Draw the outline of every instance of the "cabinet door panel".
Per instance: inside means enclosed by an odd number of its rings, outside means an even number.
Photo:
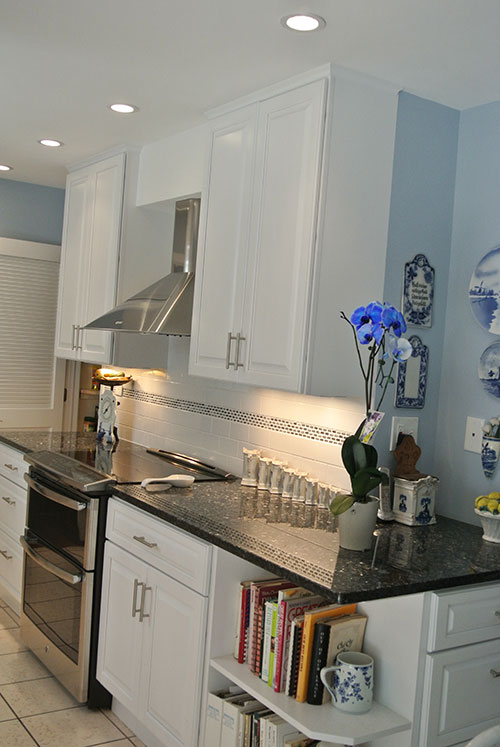
[[[92,231],[90,239],[87,276],[80,280],[88,290],[85,295],[80,325],[85,325],[114,306],[120,234],[125,163],[125,155],[121,154],[94,166],[93,201],[91,220]],[[81,359],[91,362],[110,362],[111,333],[97,330],[83,330],[81,340]]]
[[[150,617],[145,619],[146,626],[143,671],[148,674],[144,682],[143,704],[144,723],[167,747],[181,745],[188,747],[197,744],[198,735],[207,606],[207,599],[154,569],[150,569],[148,585],[152,590],[147,593],[146,600],[151,595]]]
[[[500,671],[500,639],[453,649],[436,654],[426,655],[426,671],[423,702],[423,726],[420,744],[432,747],[453,745],[465,739],[469,739],[484,729],[500,721],[500,717],[498,705],[500,696],[500,678],[492,676],[490,670]]]
[[[143,624],[139,623],[139,616],[132,617],[132,607],[134,595],[134,580],[146,582],[147,565],[130,554],[106,541],[103,575],[102,597],[97,668],[97,679],[125,706],[132,712],[137,712],[137,700],[139,685]],[[140,600],[142,587],[139,587],[137,596]]]
[[[247,256],[254,154],[256,107],[252,106],[240,111],[216,124],[211,132],[210,151],[210,167],[206,189],[206,198],[202,203],[199,249],[197,263],[190,364],[190,372],[218,378],[234,378],[234,368],[226,369],[226,360],[228,332],[235,334],[240,330],[244,288],[244,270]],[[234,360],[234,342],[230,360]]]
[[[89,183],[91,178],[89,170],[68,175],[66,186],[61,262],[59,286],[55,354],[61,358],[76,359],[78,355],[75,345],[75,334],[74,325],[79,323],[81,302],[81,284],[74,281],[87,274],[88,258],[86,250],[90,225],[89,220]]]
[[[245,366],[240,373],[240,379],[253,383],[298,391],[301,384],[315,233],[324,122],[325,90],[326,82],[321,80],[263,102],[260,106],[254,202],[252,215],[249,259],[246,273],[247,281],[243,334],[246,338]]]

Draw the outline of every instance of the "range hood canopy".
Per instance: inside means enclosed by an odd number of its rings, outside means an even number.
[[[189,336],[191,331],[191,322],[193,302],[194,276],[199,217],[199,199],[190,199],[176,202],[172,272],[133,296],[100,317],[85,325],[85,329],[95,329],[122,332]]]

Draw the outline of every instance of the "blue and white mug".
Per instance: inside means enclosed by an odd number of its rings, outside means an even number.
[[[339,654],[336,659],[336,665],[322,668],[320,674],[321,680],[331,696],[333,705],[340,710],[353,714],[365,713],[370,710],[373,700],[373,677],[374,663],[373,658],[362,652],[346,651]],[[333,683],[328,682],[328,675],[333,672]]]

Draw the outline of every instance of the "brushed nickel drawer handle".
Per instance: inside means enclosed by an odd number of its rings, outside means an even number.
[[[133,539],[150,548],[153,548],[158,547],[157,543],[152,543],[147,541],[144,536],[139,537],[134,535]]]
[[[489,670],[492,677],[497,678],[495,677],[500,677],[500,671],[498,671],[492,668],[492,669]]]
[[[244,364],[239,361],[240,348],[240,344],[242,341],[246,341],[246,338],[241,335],[240,333],[237,334],[236,343],[236,358],[235,369],[238,369],[240,367],[244,367]]]
[[[137,613],[140,613],[140,608],[141,607],[137,608],[137,597],[138,587],[140,586],[144,586],[143,582],[141,582],[137,579],[134,579],[133,599],[132,608],[132,617],[135,617]]]
[[[13,471],[18,471],[18,467],[11,464],[4,463],[4,466],[9,469]]]
[[[144,618],[150,617],[149,613],[144,613],[145,596],[147,591],[151,591],[152,587],[149,587],[142,583],[142,590],[140,607],[139,614],[139,622],[143,622]]]
[[[8,554],[9,553],[5,550],[0,550],[0,554],[6,559],[8,560],[12,559],[13,556]]]
[[[236,364],[230,360],[231,349],[231,345],[232,341],[237,339],[237,337],[232,335],[231,332],[228,332],[227,345],[226,355],[225,368],[228,369],[232,366],[236,369]]]
[[[8,496],[2,496],[2,500],[4,500],[8,505],[13,506],[15,505],[15,500],[13,500]]]

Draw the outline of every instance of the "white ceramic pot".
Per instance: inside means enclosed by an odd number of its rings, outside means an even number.
[[[500,543],[500,514],[496,515],[475,509],[475,513],[480,517],[483,530],[483,539],[489,542],[496,543]]]
[[[338,516],[339,543],[341,548],[362,551],[371,549],[374,529],[376,524],[378,506],[379,506],[377,498],[371,498],[369,502],[365,503],[355,502],[349,509]]]

